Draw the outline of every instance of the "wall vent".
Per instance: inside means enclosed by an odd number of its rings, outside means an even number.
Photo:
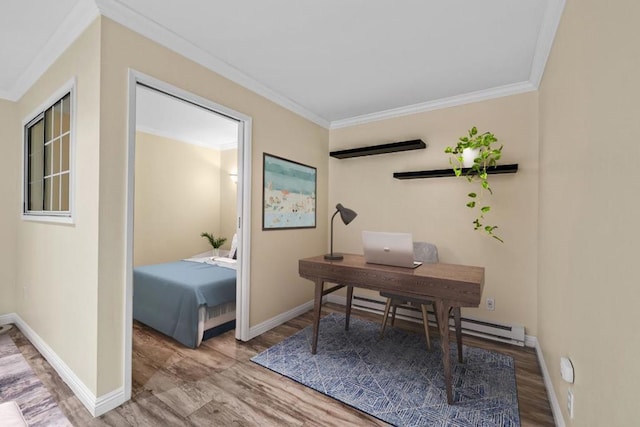
[[[524,327],[519,325],[507,325],[478,319],[462,315],[462,333],[487,339],[511,344],[521,346],[525,346],[525,334]],[[386,299],[379,299],[354,295],[351,307],[378,314],[383,315],[386,301]],[[422,317],[421,312],[417,308],[410,307],[406,308],[398,308],[396,316],[401,319],[422,323]],[[326,301],[344,305],[346,304],[346,297],[338,295],[327,295]],[[432,307],[428,309],[429,325],[436,328],[435,317]],[[450,329],[454,331],[454,321],[452,317],[449,319]]]

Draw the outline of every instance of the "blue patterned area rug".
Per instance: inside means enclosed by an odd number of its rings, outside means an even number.
[[[513,358],[505,355],[463,345],[464,364],[457,363],[457,347],[453,342],[451,347],[454,405],[447,405],[439,339],[432,339],[432,352],[427,352],[424,336],[396,328],[388,328],[383,339],[379,338],[380,324],[352,317],[349,331],[344,330],[344,315],[333,313],[321,319],[317,355],[311,355],[312,327],[308,327],[252,358],[254,362],[388,423],[398,426],[520,426]]]

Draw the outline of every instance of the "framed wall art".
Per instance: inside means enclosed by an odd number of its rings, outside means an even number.
[[[263,153],[263,230],[291,229],[300,228],[316,228],[316,208],[317,168],[269,154]]]

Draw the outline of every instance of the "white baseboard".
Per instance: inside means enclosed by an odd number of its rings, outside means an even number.
[[[93,411],[89,410],[95,418],[106,413],[111,410],[116,408],[124,403],[128,400],[125,396],[125,391],[123,386],[119,388],[101,396],[95,399]]]
[[[565,427],[565,423],[559,403],[553,387],[547,366],[545,362],[542,350],[536,337],[529,337],[532,339],[536,352],[542,373],[546,390],[551,407],[556,427]]]
[[[523,326],[515,324],[503,324],[469,316],[462,316],[462,334],[468,335],[519,346],[524,346],[526,341],[525,330]],[[355,296],[351,307],[383,316],[386,299],[381,299],[374,297],[363,297]],[[406,320],[422,324],[422,315],[419,310],[411,310],[400,307],[397,312],[397,317]],[[345,306],[346,304],[346,296],[332,294],[328,296],[328,301]],[[435,312],[429,311],[429,325],[436,326]],[[454,322],[451,317],[450,322],[450,329],[454,331]]]
[[[16,314],[14,313],[10,313],[8,314],[0,315],[0,326],[8,324],[13,324]]]
[[[55,370],[63,381],[68,385],[76,396],[86,408],[92,416],[97,417],[122,404],[126,401],[123,387],[122,387],[97,398],[91,391],[76,375],[71,369],[35,331],[16,313],[9,314],[0,316],[0,325],[11,323],[15,324],[40,353]]]
[[[535,336],[525,335],[525,344],[524,342],[525,347],[534,348],[535,348],[537,343],[537,339]]]
[[[256,337],[300,315],[305,313],[313,308],[315,302],[312,300],[288,311],[265,321],[259,324],[254,326],[249,329],[249,339]]]

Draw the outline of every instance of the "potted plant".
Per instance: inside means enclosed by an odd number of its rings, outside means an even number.
[[[476,218],[473,222],[475,230],[482,229],[490,236],[503,243],[503,240],[494,233],[498,226],[485,224],[484,215],[491,210],[491,206],[480,203],[485,191],[493,195],[488,179],[487,169],[496,165],[501,156],[503,145],[498,148],[492,145],[498,141],[494,134],[487,132],[480,134],[475,126],[468,131],[468,136],[460,137],[455,147],[447,146],[444,152],[451,155],[449,161],[452,166],[456,176],[465,176],[470,183],[478,183],[480,187],[479,192],[468,192],[469,201],[465,205],[471,209],[479,208]],[[465,165],[465,159],[472,150],[472,161]]]
[[[213,256],[219,256],[219,248],[224,244],[227,239],[223,237],[216,238],[213,234],[205,232],[201,232],[201,237],[205,237],[209,242],[213,248]]]

